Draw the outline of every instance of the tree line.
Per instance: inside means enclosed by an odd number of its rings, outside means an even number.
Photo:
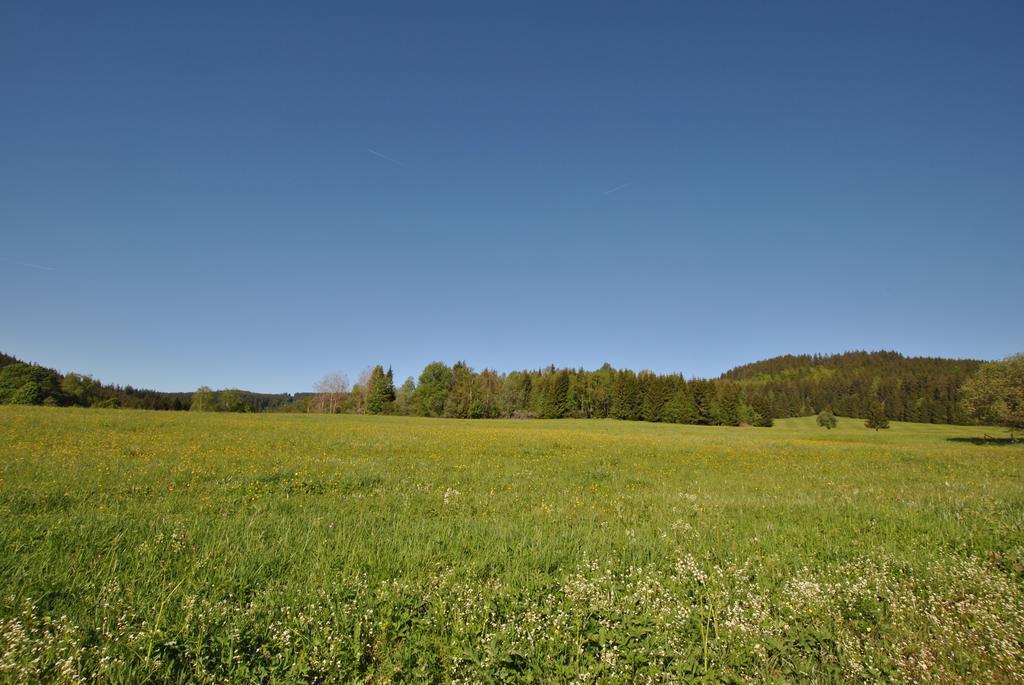
[[[740,383],[699,379],[687,380],[680,374],[659,375],[652,372],[615,369],[608,364],[594,371],[553,367],[500,374],[492,369],[475,370],[463,361],[450,366],[442,362],[427,364],[417,379],[410,377],[398,389],[394,386],[392,372],[379,365],[364,374],[350,390],[333,375],[318,385],[318,391],[309,401],[308,410],[319,412],[387,414],[458,418],[607,418],[693,424],[771,426],[771,414],[747,397]]]
[[[0,353],[0,404],[24,404],[180,411],[192,408],[195,392],[167,392],[103,383],[89,375],[71,372],[64,375],[50,368],[24,362],[12,356]],[[210,411],[248,411],[255,412],[288,410],[302,411],[305,407],[305,395],[255,393],[236,389],[213,391],[206,388],[213,396],[204,404]]]
[[[885,420],[964,424],[1012,415],[1016,410],[1013,380],[1001,375],[999,393],[981,399],[969,379],[990,377],[1000,368],[974,360],[906,357],[895,352],[853,352],[834,355],[786,355],[734,368],[716,379],[685,378],[681,375],[613,368],[609,363],[596,370],[553,367],[500,373],[491,369],[475,370],[466,363],[429,363],[420,374],[396,387],[392,370],[381,365],[368,367],[351,387],[343,373],[327,374],[311,393],[265,394],[236,389],[214,390],[205,386],[193,393],[171,393],[104,384],[82,373],[63,373],[0,354],[0,404],[35,404],[233,412],[301,411],[321,413],[355,413],[464,418],[607,418],[690,424],[771,426],[772,419],[831,412],[838,416],[871,417],[877,422]]]
[[[983,367],[983,361],[906,356],[890,351],[871,352],[855,351],[832,355],[786,355],[734,368],[716,379],[687,379],[680,375],[616,369],[607,364],[596,370],[549,367],[501,374],[491,369],[475,370],[462,361],[450,366],[438,361],[427,365],[417,379],[411,377],[393,392],[395,400],[367,411],[364,396],[368,388],[368,372],[348,391],[347,381],[329,409],[319,390],[306,407],[311,411],[333,411],[343,413],[382,413],[460,418],[605,418],[713,425],[771,425],[771,419],[811,415],[827,410],[841,416],[873,417],[875,423],[885,420],[961,424],[976,423],[979,414],[961,400],[963,384]]]

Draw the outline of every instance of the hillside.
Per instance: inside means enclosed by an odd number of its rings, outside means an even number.
[[[977,360],[922,357],[907,357],[892,351],[855,351],[834,355],[786,355],[739,366],[721,375],[721,380],[740,382],[749,398],[757,398],[770,408],[775,418],[807,415],[828,407],[841,416],[865,416],[872,401],[881,401],[890,419],[930,423],[964,423],[969,421],[957,403],[960,384],[983,363]]]
[[[77,373],[62,374],[54,369],[28,363],[8,354],[0,353],[0,404],[47,404],[61,406],[90,406],[177,411],[190,409],[193,392],[168,392],[102,383],[90,376]],[[243,390],[230,389],[213,392],[213,400],[219,408],[230,411],[255,411],[287,410],[305,395],[257,393]]]

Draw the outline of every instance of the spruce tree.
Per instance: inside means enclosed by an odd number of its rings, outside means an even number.
[[[568,405],[569,377],[567,372],[563,370],[555,374],[550,385],[549,391],[545,399],[546,400],[543,414],[544,418],[563,418],[568,412]]]
[[[877,431],[881,429],[889,429],[889,422],[885,412],[884,405],[877,401],[872,403],[869,409],[865,423],[866,427]]]
[[[639,420],[640,401],[639,390],[636,374],[628,369],[617,372],[612,392],[611,416],[618,419],[627,420]]]
[[[366,409],[367,413],[376,415],[390,413],[395,399],[395,391],[393,383],[393,375],[390,367],[386,374],[381,365],[377,365],[371,373],[369,384]]]
[[[740,392],[739,388],[736,384],[726,381],[719,388],[719,393],[714,406],[713,416],[718,424],[730,426],[738,426],[740,423]]]
[[[696,380],[689,383],[691,390],[691,395],[695,411],[695,419],[694,423],[701,425],[710,425],[714,423],[712,412],[712,403],[714,390],[714,386],[711,381],[705,380]]]

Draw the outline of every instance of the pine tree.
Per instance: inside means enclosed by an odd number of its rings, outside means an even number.
[[[617,372],[612,391],[611,416],[618,419],[627,420],[635,420],[639,419],[640,402],[639,389],[636,374],[628,369]]]
[[[395,390],[393,382],[393,374],[390,366],[386,374],[381,365],[377,365],[373,370],[370,377],[366,408],[367,414],[386,414],[391,412],[395,398]]]
[[[544,418],[563,418],[568,412],[568,403],[569,375],[564,369],[555,374],[546,397],[545,405],[543,414]]]
[[[666,377],[657,376],[653,373],[645,371],[638,375],[638,383],[641,397],[640,418],[645,421],[654,422],[661,420],[661,415],[664,407],[669,398],[669,386]]]
[[[672,395],[663,407],[661,416],[661,420],[666,422],[686,424],[697,424],[698,416],[697,409],[692,395],[685,381],[680,378]]]
[[[726,382],[719,387],[719,394],[715,403],[713,415],[718,424],[730,426],[738,426],[740,423],[740,388],[735,384],[730,382]]]
[[[886,415],[883,403],[877,401],[872,403],[869,409],[865,423],[866,427],[877,431],[881,429],[889,429],[889,422]]]
[[[711,381],[703,380],[694,380],[689,383],[693,403],[695,411],[695,419],[694,423],[701,425],[709,425],[714,423],[711,406],[714,392],[714,386]]]

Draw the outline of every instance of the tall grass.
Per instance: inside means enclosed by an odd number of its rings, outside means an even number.
[[[12,681],[107,681],[657,682],[794,680],[798,681],[1024,682],[1024,447],[950,440],[982,436],[991,429],[894,423],[891,430],[877,433],[848,418],[828,432],[809,419],[783,420],[770,430],[591,421],[475,421],[345,416],[237,415],[0,407],[0,679]]]

